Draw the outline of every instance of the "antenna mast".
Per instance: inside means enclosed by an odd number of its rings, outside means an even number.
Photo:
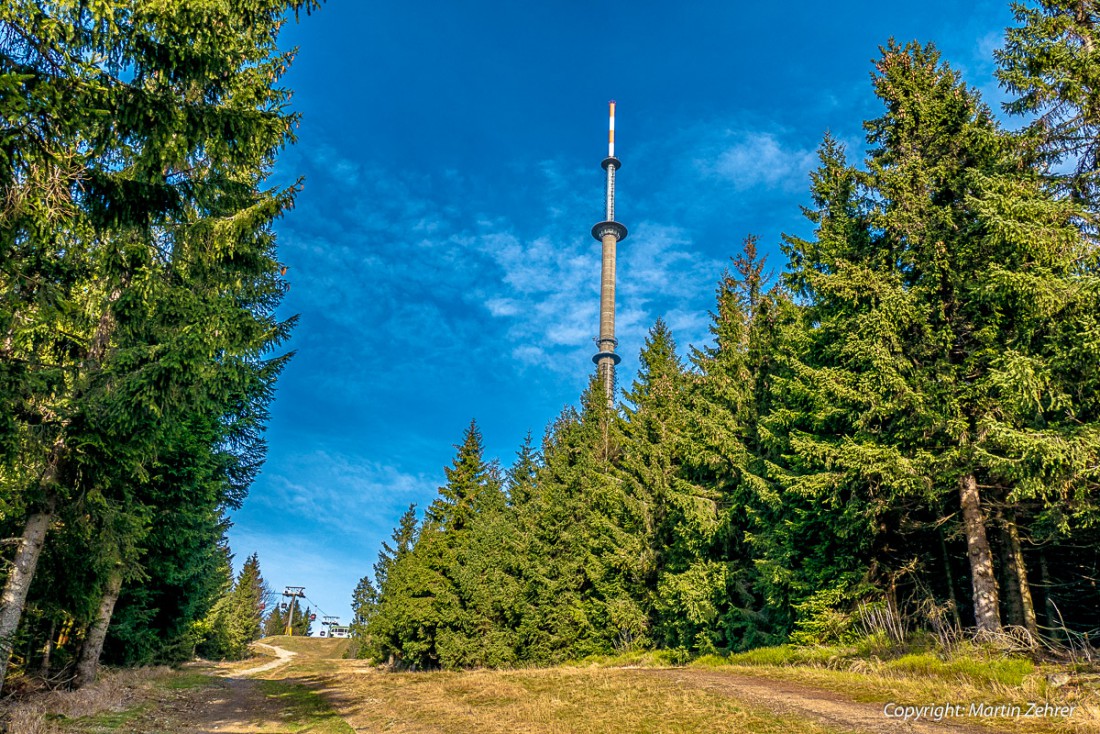
[[[609,408],[615,408],[615,367],[622,360],[615,350],[617,343],[614,330],[615,322],[615,268],[617,243],[626,238],[627,228],[615,220],[615,174],[621,163],[615,156],[615,100],[609,103],[609,123],[608,156],[601,163],[606,172],[605,197],[605,220],[598,223],[592,229],[592,236],[602,243],[602,261],[599,335],[596,339],[599,351],[592,358],[597,367],[597,375],[604,385]]]

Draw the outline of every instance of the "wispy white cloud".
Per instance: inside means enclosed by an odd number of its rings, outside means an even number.
[[[783,142],[775,133],[754,131],[726,131],[725,140],[719,142],[719,150],[715,156],[700,160],[698,164],[705,173],[726,181],[738,192],[760,187],[796,190],[805,186],[807,175],[815,163],[814,149]]]
[[[472,193],[464,199],[454,192],[481,190],[454,171],[431,175],[376,170],[345,161],[325,150],[314,163],[335,171],[355,194],[342,217],[324,222],[318,233],[299,225],[289,234],[305,262],[299,271],[309,279],[304,296],[314,313],[306,318],[322,318],[353,336],[348,345],[367,361],[404,343],[411,354],[430,338],[436,365],[500,369],[500,349],[511,355],[513,368],[572,373],[585,368],[598,327],[600,247],[587,232],[600,213],[602,171],[581,170],[556,158],[539,161],[526,185],[537,188],[532,197],[543,203],[542,214],[521,211],[512,216]],[[623,212],[632,232],[619,248],[617,329],[627,369],[655,318],[664,315],[683,344],[703,342],[715,284],[725,259],[700,246],[681,214],[656,198],[634,202],[636,209]],[[670,186],[694,187],[687,195],[698,207],[719,208],[731,190],[744,196],[755,190],[786,190],[804,185],[815,152],[775,131],[729,126],[709,126],[721,134],[686,133],[695,143],[696,156],[662,155],[680,167],[668,176]],[[466,211],[441,207],[441,201],[465,200]]]
[[[546,234],[524,243],[511,233],[489,232],[480,237],[479,246],[499,266],[501,285],[509,295],[485,301],[489,314],[505,323],[513,358],[524,364],[574,371],[594,349],[593,339],[597,332],[601,258],[601,245],[589,237],[571,233]],[[642,221],[618,247],[617,335],[622,343],[638,347],[655,318],[671,310],[686,310],[714,278],[716,265],[694,249],[690,236],[681,228]],[[547,355],[555,353],[568,359],[547,360]]]
[[[429,338],[436,363],[450,368],[499,362],[501,346],[512,355],[515,365],[570,372],[585,364],[598,326],[600,247],[587,232],[600,213],[602,172],[552,158],[536,162],[525,181],[528,199],[541,202],[542,211],[509,211],[490,199],[515,193],[489,189],[453,170],[437,173],[386,171],[351,162],[322,145],[311,164],[333,172],[347,190],[348,206],[335,218],[325,197],[326,218],[298,215],[286,238],[302,261],[296,271],[303,282],[305,318],[322,319],[347,332],[347,348],[357,353],[369,371],[374,359],[402,344],[411,355]],[[675,314],[686,333],[678,335],[684,343],[706,339],[706,314],[723,261],[735,246],[716,258],[713,244],[701,248],[687,218],[658,195],[630,200],[627,185],[624,214],[632,233],[619,249],[618,334],[628,360],[656,316]],[[751,194],[802,188],[815,161],[814,149],[779,130],[738,124],[710,125],[689,130],[674,140],[649,143],[649,154],[672,165],[657,187],[638,180],[635,188],[662,191],[661,184],[679,189],[666,199],[720,211],[733,191],[744,201]],[[640,163],[635,176],[656,175]],[[444,202],[463,201],[466,209],[442,206]],[[675,147],[695,154],[671,154]]]
[[[395,467],[359,457],[352,457],[329,450],[316,450],[302,454],[280,456],[279,465],[267,471],[262,492],[254,492],[248,501],[278,511],[287,517],[312,527],[325,527],[331,531],[349,536],[359,536],[366,530],[388,534],[387,525],[392,514],[413,503],[425,504],[434,497],[438,481],[422,475],[406,473]]]

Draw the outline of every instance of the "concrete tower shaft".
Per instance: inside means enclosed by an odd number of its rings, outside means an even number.
[[[608,157],[601,163],[606,172],[605,201],[605,220],[596,224],[592,230],[592,236],[602,243],[601,290],[599,335],[596,339],[599,351],[592,357],[597,366],[597,375],[604,385],[609,405],[613,407],[615,400],[615,367],[622,359],[614,352],[618,342],[615,337],[615,280],[617,243],[626,238],[627,228],[615,220],[615,173],[622,163],[614,156],[615,102],[610,101]]]

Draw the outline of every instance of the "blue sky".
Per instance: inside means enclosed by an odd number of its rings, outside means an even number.
[[[291,287],[282,312],[301,316],[289,348],[298,352],[280,380],[268,430],[269,458],[228,535],[238,562],[256,550],[265,576],[275,589],[298,584],[323,612],[350,620],[350,595],[407,505],[430,503],[470,418],[479,420],[489,456],[510,463],[527,430],[538,436],[564,405],[574,403],[590,376],[598,321],[599,245],[588,233],[601,216],[608,99],[617,99],[617,218],[631,229],[618,254],[619,385],[629,385],[646,331],[662,315],[683,347],[705,343],[717,279],[747,233],[756,235],[774,267],[781,268],[780,233],[807,233],[800,213],[818,143],[827,129],[861,155],[863,120],[881,114],[870,87],[871,62],[887,39],[933,41],[995,107],[1001,98],[992,74],[992,52],[1012,18],[1006,2],[667,3],[588,0],[519,3],[433,2],[334,2],[284,29],[284,44],[300,51],[285,81],[302,116],[298,144],[283,153],[274,179],[283,184],[306,177],[297,205],[276,227]]]

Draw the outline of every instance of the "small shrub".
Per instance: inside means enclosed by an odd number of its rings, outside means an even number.
[[[796,619],[795,629],[790,636],[791,644],[806,646],[828,645],[853,641],[856,636],[854,628],[855,623],[852,614],[841,609],[851,603],[847,593],[841,588],[830,588],[816,592],[806,600],[795,606]]]
[[[797,664],[802,656],[798,654],[804,651],[798,651],[788,645],[761,648],[731,655],[725,658],[726,664],[735,665],[764,666],[780,666]]]

